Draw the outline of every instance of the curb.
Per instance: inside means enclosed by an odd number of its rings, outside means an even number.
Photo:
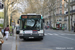
[[[17,50],[17,34],[16,36],[16,50]]]
[[[63,30],[59,30],[47,29],[48,30],[54,31],[58,31],[66,33],[70,33],[75,34],[75,32],[71,31],[64,30],[63,32]]]
[[[14,36],[14,40],[12,44],[12,49],[10,50],[15,50],[16,46],[15,44],[16,44],[15,38],[16,39]]]

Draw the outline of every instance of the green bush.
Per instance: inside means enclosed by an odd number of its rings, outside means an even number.
[[[3,29],[3,24],[0,24],[0,28],[1,26]]]
[[[56,30],[56,28],[52,28],[55,30]]]

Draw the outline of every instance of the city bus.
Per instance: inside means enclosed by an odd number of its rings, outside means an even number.
[[[19,21],[20,28],[19,37],[21,39],[27,40],[28,39],[34,39],[34,38],[38,39],[43,40],[44,34],[44,20],[42,16],[40,15],[21,15]]]

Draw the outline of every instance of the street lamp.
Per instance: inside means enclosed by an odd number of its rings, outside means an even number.
[[[64,0],[67,4],[68,2],[68,29],[70,32],[70,0],[66,1],[68,0]]]

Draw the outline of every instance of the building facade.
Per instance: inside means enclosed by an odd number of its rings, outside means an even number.
[[[43,17],[45,20],[45,25],[49,25],[49,13],[48,9],[49,11],[48,5],[48,1],[50,0],[44,0],[43,5],[43,9],[42,13]]]
[[[62,29],[62,27],[66,29],[67,29],[67,17],[64,16],[65,9],[64,4],[64,0],[48,0],[47,4],[48,2],[47,6],[48,5],[45,9],[44,12],[44,16],[46,25],[50,25],[50,27],[61,29]]]
[[[66,2],[66,5],[70,7],[70,30],[74,30],[75,28],[75,0],[70,0],[70,4],[69,6]],[[68,17],[68,8],[67,6],[66,13],[67,19]],[[68,25],[68,24],[67,23],[67,25]],[[72,28],[72,26],[73,26],[73,27]]]

